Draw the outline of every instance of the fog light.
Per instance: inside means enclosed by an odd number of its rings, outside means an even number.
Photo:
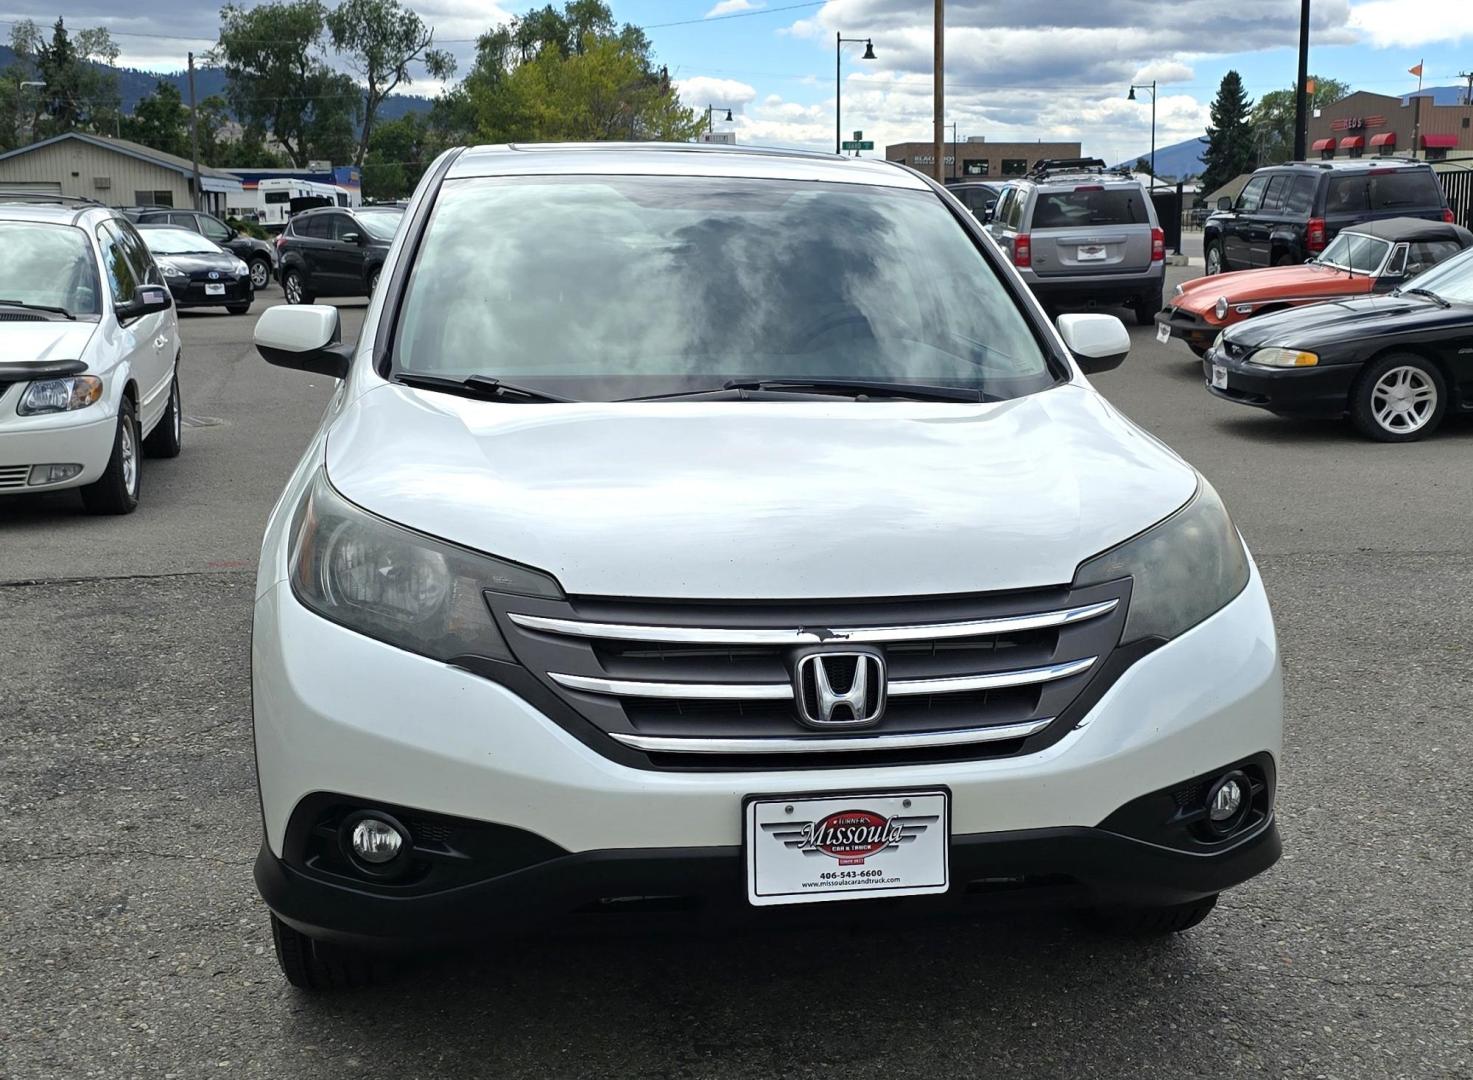
[[[1228,778],[1219,785],[1213,795],[1209,809],[1209,817],[1215,824],[1229,821],[1238,814],[1243,804],[1244,792],[1242,784],[1236,778]]]
[[[397,828],[382,819],[371,817],[365,817],[358,821],[351,834],[351,843],[354,854],[365,862],[374,865],[382,865],[390,862],[398,856],[404,844],[404,837]]]
[[[41,486],[63,482],[73,478],[80,474],[83,467],[79,464],[57,464],[36,465],[31,468],[28,481],[30,486]]]

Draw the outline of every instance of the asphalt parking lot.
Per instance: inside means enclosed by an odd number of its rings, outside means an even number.
[[[249,317],[184,314],[186,446],[178,460],[146,463],[142,508],[128,519],[88,519],[73,496],[0,504],[0,939],[0,1077],[822,1077],[1466,1077],[1473,1074],[1473,911],[1467,783],[1473,571],[1473,422],[1456,418],[1426,442],[1397,446],[1364,442],[1339,423],[1290,423],[1210,398],[1189,352],[1134,329],[1135,352],[1121,369],[1095,380],[1112,401],[1202,469],[1224,495],[1266,576],[1284,651],[1289,708],[1279,808],[1287,855],[1271,872],[1226,895],[1208,922],[1176,940],[1139,944],[1098,938],[1057,914],[750,935],[664,934],[539,939],[422,966],[383,988],[329,998],[302,997],[280,979],[249,869],[260,839],[251,759],[248,648],[255,552],[266,515],[330,394],[329,380],[267,367],[248,345],[254,314],[281,294],[273,287]],[[356,334],[363,307],[345,302],[345,338]]]

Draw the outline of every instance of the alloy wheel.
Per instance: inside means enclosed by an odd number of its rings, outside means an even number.
[[[265,288],[269,282],[270,270],[268,264],[259,260],[251,264],[251,279],[254,288],[258,290]]]
[[[1222,271],[1221,251],[1215,246],[1209,248],[1206,254],[1206,276],[1214,276]]]
[[[180,392],[176,376],[171,391],[171,407],[173,433],[176,443],[182,439],[182,411]]]
[[[288,303],[296,304],[301,302],[301,283],[297,274],[293,272],[287,275],[284,284],[285,297]]]
[[[1377,423],[1388,432],[1403,435],[1418,431],[1428,423],[1437,408],[1437,387],[1425,373],[1414,366],[1399,366],[1390,369],[1377,380],[1372,390],[1371,401],[1372,413]]]
[[[125,419],[122,425],[121,436],[121,458],[122,476],[126,490],[133,496],[137,494],[139,477],[136,432],[135,425]]]

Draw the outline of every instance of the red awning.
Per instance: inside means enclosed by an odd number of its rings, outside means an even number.
[[[1371,147],[1378,147],[1389,146],[1394,147],[1396,143],[1396,135],[1393,131],[1374,135],[1371,140]]]
[[[1340,149],[1362,149],[1365,145],[1365,141],[1363,136],[1357,135],[1342,138],[1339,143]]]
[[[1313,151],[1321,151],[1334,148],[1336,141],[1332,138],[1315,140],[1312,144]]]
[[[1423,148],[1428,149],[1436,148],[1445,149],[1452,149],[1457,147],[1458,139],[1457,135],[1425,134],[1421,138]]]

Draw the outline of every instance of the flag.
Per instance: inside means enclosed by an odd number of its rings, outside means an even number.
[[[1423,63],[1419,62],[1419,64],[1413,67],[1408,69],[1409,74],[1411,74],[1421,78],[1423,74]]]

